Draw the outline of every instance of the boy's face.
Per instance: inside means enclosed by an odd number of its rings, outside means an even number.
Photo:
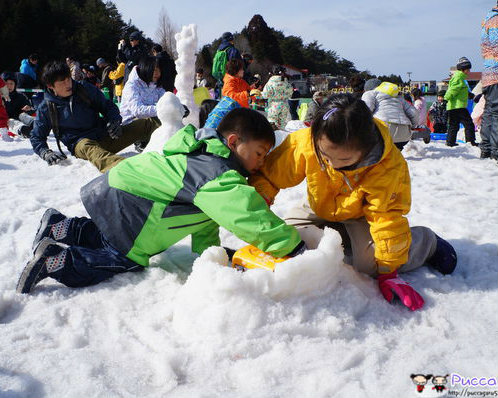
[[[70,76],[65,78],[64,79],[55,81],[53,85],[47,84],[48,88],[52,89],[56,96],[64,98],[68,97],[72,95],[72,80]]]
[[[443,102],[444,101],[444,97],[442,96],[438,96],[437,98],[438,102]]]
[[[255,173],[263,166],[265,157],[272,147],[270,143],[262,140],[256,140],[242,141],[238,135],[234,134],[230,134],[227,138],[228,147],[232,150],[245,169],[251,174]]]

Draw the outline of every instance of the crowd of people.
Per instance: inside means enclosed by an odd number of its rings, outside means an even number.
[[[157,102],[166,91],[174,91],[174,63],[158,44],[148,53],[139,32],[133,32],[128,43],[119,42],[115,69],[103,58],[98,59],[95,66],[81,65],[70,55],[65,62],[51,61],[44,66],[41,77],[45,89],[43,102],[35,110],[20,94],[14,94],[21,79],[37,81],[37,56],[33,55],[22,61],[21,78],[6,73],[0,84],[9,116],[23,124],[19,134],[30,138],[34,151],[51,166],[65,159],[60,141],[75,157],[91,161],[103,174],[81,188],[81,199],[90,217],[69,217],[54,209],[48,209],[43,216],[33,244],[34,252],[19,280],[17,291],[28,294],[43,279],[52,278],[68,286],[79,287],[96,284],[118,273],[143,270],[152,255],[163,251],[188,235],[192,235],[192,250],[200,254],[211,245],[220,245],[219,226],[224,227],[246,242],[275,257],[296,256],[316,245],[309,238],[310,229],[334,228],[342,236],[345,261],[359,271],[377,278],[380,292],[391,303],[396,296],[411,310],[421,309],[425,301],[399,274],[426,265],[443,274],[452,274],[457,264],[457,255],[452,245],[427,227],[410,227],[406,215],[410,211],[411,198],[408,165],[401,152],[416,128],[430,120],[436,132],[447,133],[447,146],[454,146],[459,123],[464,122],[466,142],[476,145],[474,128],[467,107],[469,92],[465,79],[472,66],[467,57],[460,58],[447,91],[438,93],[438,99],[429,109],[422,92],[417,88],[406,101],[396,84],[373,79],[352,78],[353,94],[330,95],[323,91],[315,92],[306,114],[304,128],[289,135],[275,149],[275,130],[284,128],[292,116],[292,101],[296,91],[285,75],[285,68],[276,64],[267,80],[249,73],[252,57],[236,49],[232,33],[225,32],[213,61],[212,75],[216,80],[215,97],[204,101],[200,107],[199,128],[188,124],[166,142],[162,155],[152,151],[124,159],[116,153],[134,143],[139,153],[160,123],[157,117]],[[498,71],[496,33],[498,29],[498,9],[493,9],[483,24],[483,54],[486,59],[483,86],[484,111],[481,130],[481,157],[497,157],[497,97]],[[280,190],[300,184],[305,179],[309,198],[281,219],[269,208]],[[199,68],[191,87],[205,88],[208,84],[204,70]],[[52,130],[60,152],[48,148],[47,139]],[[260,110],[261,100],[265,100],[265,113]],[[423,140],[431,140],[426,130]]]

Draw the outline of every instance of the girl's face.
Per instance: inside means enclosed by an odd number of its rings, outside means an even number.
[[[153,78],[152,79],[154,83],[158,83],[157,82],[161,76],[161,71],[159,67],[155,67],[153,74]]]
[[[236,75],[237,77],[242,78],[244,75],[244,70],[242,67],[237,73]]]
[[[359,150],[349,148],[343,145],[340,146],[333,143],[323,134],[317,141],[317,146],[321,156],[327,164],[337,170],[354,165],[362,159],[363,153]]]

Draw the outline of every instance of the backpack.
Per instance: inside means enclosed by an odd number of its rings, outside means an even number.
[[[225,74],[226,63],[228,62],[227,51],[229,47],[228,47],[223,50],[218,50],[215,55],[213,61],[212,71],[211,73],[213,77],[217,80],[222,80]]]

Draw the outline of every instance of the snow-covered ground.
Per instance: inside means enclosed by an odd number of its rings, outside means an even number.
[[[31,151],[29,140],[9,143],[0,141],[0,378],[0,398],[57,397],[71,398],[90,397],[383,397],[430,396],[427,389],[419,395],[409,377],[411,373],[455,374],[486,377],[498,376],[497,346],[498,336],[498,166],[492,160],[480,160],[478,149],[465,144],[452,149],[440,143],[411,142],[404,152],[411,170],[413,203],[409,218],[412,225],[426,225],[454,244],[460,260],[454,275],[442,276],[424,267],[404,276],[426,299],[424,310],[412,312],[399,305],[390,305],[382,298],[375,281],[344,266],[337,233],[328,230],[318,248],[281,265],[275,273],[260,270],[242,273],[221,265],[220,249],[212,248],[196,259],[185,240],[154,259],[153,264],[145,273],[123,275],[91,288],[71,289],[46,279],[29,296],[14,293],[19,274],[31,255],[31,245],[41,214],[50,206],[74,217],[87,215],[79,199],[79,188],[99,174],[90,163],[72,158],[65,165],[49,167]],[[273,208],[279,216],[306,196],[303,185],[281,192]],[[224,231],[223,244],[235,246],[243,243]]]

